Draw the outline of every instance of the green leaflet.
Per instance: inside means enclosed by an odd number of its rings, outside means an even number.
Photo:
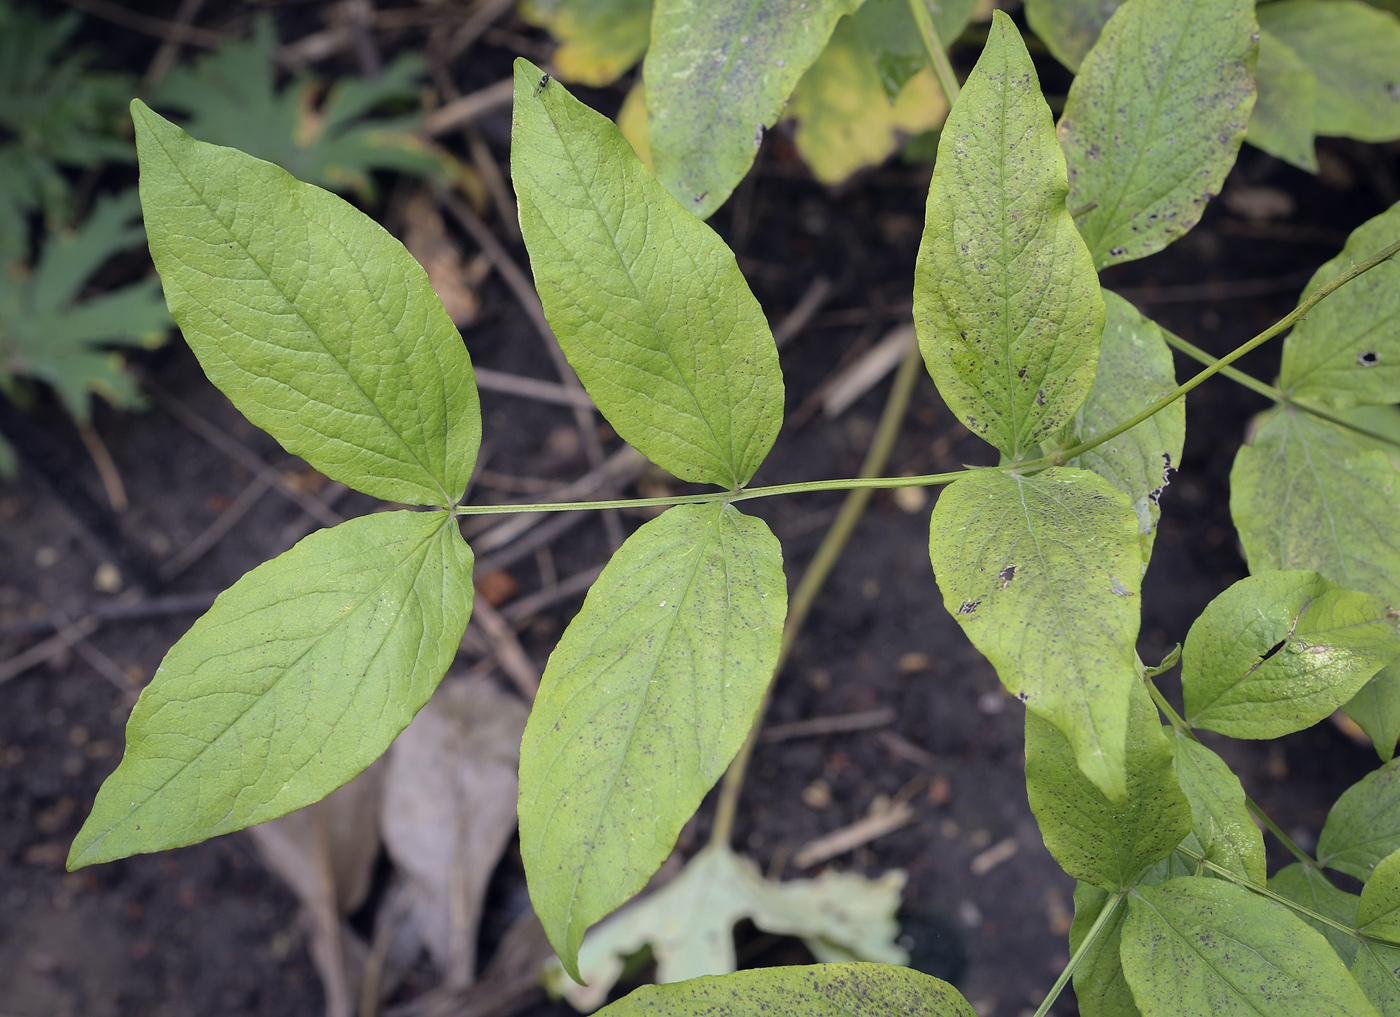
[[[1381,669],[1343,708],[1344,712],[1361,727],[1371,740],[1382,762],[1388,762],[1394,755],[1397,742],[1400,738],[1400,660]]]
[[[1135,0],[1118,8],[1085,60],[1071,87],[1058,129],[1069,167],[1069,206],[1077,210],[1093,202],[1097,205],[1076,219],[1098,268],[1155,253],[1194,226],[1210,197],[1217,193],[1235,159],[1253,107],[1257,25],[1253,0]]]
[[[1400,850],[1385,857],[1378,863],[1363,889],[1356,918],[1358,930],[1365,935],[1384,940],[1392,944],[1400,943]]]
[[[1041,40],[1059,62],[1072,71],[1078,72],[1082,62],[1097,40],[1104,26],[1124,0],[1025,0],[1026,17],[1031,29]]]
[[[1348,874],[1366,882],[1382,859],[1400,849],[1400,760],[1393,760],[1366,776],[1341,795],[1330,811],[1319,838],[1316,856],[1319,864]]]
[[[799,937],[819,962],[858,961],[908,964],[909,954],[894,941],[899,937],[898,912],[906,875],[900,870],[888,871],[874,881],[856,873],[825,870],[816,879],[765,880],[756,863],[724,846],[711,844],[692,857],[678,875],[590,929],[579,952],[578,965],[587,985],[573,984],[559,967],[549,966],[545,972],[545,989],[564,998],[584,1013],[599,1006],[625,972],[626,960],[647,949],[655,961],[657,982],[678,982],[703,976],[731,974],[737,967],[734,937],[735,925],[745,918],[767,933]]]
[[[1127,909],[1120,900],[1116,913],[1110,917],[1097,938],[1074,972],[1073,983],[1081,1017],[1141,1017],[1124,976],[1119,954],[1122,925],[1127,915]],[[1077,952],[1110,896],[1108,892],[1086,882],[1078,882],[1074,894],[1074,917],[1069,936],[1071,953]]]
[[[1103,291],[1107,314],[1095,379],[1087,398],[1074,419],[1080,438],[1088,441],[1123,422],[1126,408],[1146,407],[1177,386],[1172,356],[1160,327],[1115,293]],[[1179,399],[1124,434],[1088,452],[1072,463],[1097,473],[1129,496],[1138,519],[1143,561],[1149,559],[1160,515],[1159,498],[1181,458],[1185,429],[1185,401]]]
[[[767,1017],[848,1017],[853,1014],[904,1014],[916,1017],[974,1017],[974,1011],[954,986],[917,971],[892,965],[862,964],[821,964],[740,971],[726,976],[710,976],[671,985],[645,985],[601,1012],[611,1017],[700,1017],[762,1013]]]
[[[1026,715],[1026,776],[1028,797],[1047,849],[1070,876],[1112,892],[1134,886],[1146,866],[1168,856],[1192,827],[1192,809],[1173,772],[1173,750],[1162,734],[1159,718],[1143,683],[1135,682],[1132,687],[1126,746],[1126,804],[1116,805],[1081,773],[1068,740],[1051,723],[1028,711]]]
[[[1264,885],[1266,877],[1265,849],[1262,835],[1246,805],[1246,797],[1238,778],[1224,761],[1208,747],[1167,727],[1164,734],[1174,750],[1176,779],[1190,804],[1192,817],[1191,827],[1205,858],[1259,885]]]
[[[1400,1017],[1400,949],[1380,942],[1362,942],[1359,947],[1357,957],[1351,969],[1352,975],[1384,1017]]]
[[[928,66],[928,58],[907,0],[864,0],[851,19],[869,50],[887,98],[892,102],[911,78]],[[923,0],[928,8],[931,19],[940,41],[946,48],[955,41],[967,25],[976,6],[976,0]]]
[[[683,207],[702,220],[709,217],[723,203],[751,166],[765,130],[775,123],[795,85],[824,48],[839,17],[855,12],[862,0],[737,0],[731,3],[714,3],[707,0],[657,0],[652,16],[651,41],[644,67],[650,143],[657,177]]]
[[[1185,717],[1190,724],[1239,738],[1276,738],[1305,728],[1325,718],[1356,694],[1376,672],[1400,656],[1400,637],[1386,603],[1368,594],[1350,591],[1310,571],[1265,571],[1237,582],[1211,602],[1190,629],[1183,652],[1182,671]]]
[[[539,68],[517,59],[511,170],[520,205],[521,224],[545,312],[568,358],[601,411],[626,441],[681,479],[737,488],[748,481],[769,450],[783,420],[783,387],[775,345],[763,313],[739,271],[733,255],[714,232],[679,206],[640,162],[615,126],[552,82],[541,88]]]
[[[1052,468],[1029,478],[993,470],[976,471],[948,486],[940,495],[930,522],[930,557],[945,604],[974,643],[992,662],[1005,686],[1070,739],[1080,770],[1116,805],[1126,802],[1125,753],[1131,690],[1140,681],[1135,641],[1138,629],[1141,569],[1136,518],[1125,496],[1098,475],[1074,468]]]
[[[155,347],[163,342],[171,323],[153,277],[85,300],[78,300],[93,274],[119,252],[140,244],[144,236],[140,225],[131,223],[139,211],[134,191],[98,199],[85,222],[77,230],[49,233],[31,274],[0,258],[0,382],[19,375],[37,378],[53,386],[68,412],[78,421],[88,421],[92,391],[102,395],[115,406],[138,409],[144,403],[136,386],[125,372],[119,355],[104,347],[118,345]]]
[[[131,713],[124,760],[99,791],[91,814],[76,838],[67,861],[70,868],[188,844],[278,817],[322,798],[372,763],[427,702],[457,651],[472,609],[472,555],[448,513],[395,511],[366,516],[314,533],[280,556],[249,572],[230,588],[168,653]]]
[[[1310,864],[1294,863],[1283,868],[1267,881],[1269,889],[1308,909],[1352,928],[1356,925],[1359,896],[1337,889],[1318,868]],[[1323,923],[1303,915],[1298,916],[1325,937],[1342,960],[1350,966],[1357,953],[1357,939]]]
[[[1400,472],[1386,455],[1349,431],[1289,407],[1275,412],[1259,430],[1252,445],[1240,447],[1231,475],[1231,511],[1252,573],[1273,569],[1310,569],[1347,588],[1369,593],[1392,605],[1400,604]]]
[[[610,85],[640,60],[649,42],[652,0],[522,0],[518,7],[519,16],[530,24],[547,29],[561,43],[550,59],[562,80],[598,87]]]
[[[1317,305],[1293,329],[1284,342],[1280,384],[1287,393],[1345,407],[1360,404],[1392,404],[1400,401],[1400,266],[1393,259],[1372,269]],[[1303,299],[1345,271],[1400,238],[1400,203],[1354,230],[1342,252],[1317,270],[1303,294]]]
[[[1077,410],[1092,386],[1105,312],[1093,266],[1065,204],[1065,163],[1054,137],[1051,115],[1020,34],[1005,13],[995,16],[988,42],[944,127],[927,203],[926,222],[915,271],[914,316],[923,355],[944,399],[966,426],[1014,460],[1038,452],[1037,443],[1060,428]]]
[[[568,972],[577,978],[577,952],[586,928],[638,892],[670,852],[681,828],[742,745],[769,682],[778,652],[787,600],[780,548],[765,524],[725,505],[679,505],[641,527],[615,553],[551,657],[523,739],[520,784],[521,848],[533,903]]]
[[[1128,917],[1123,926],[1121,956],[1127,980],[1144,1017],[1184,1014],[1207,1014],[1218,1017],[1377,1017],[1377,1013],[1326,941],[1283,906],[1227,881],[1185,876],[1160,885],[1139,887],[1129,897]]]
[[[1266,152],[1309,172],[1316,173],[1319,168],[1314,148],[1314,125],[1317,94],[1317,78],[1294,49],[1279,37],[1261,26],[1258,61],[1256,73],[1257,99],[1248,127],[1246,140]]]
[[[408,504],[455,505],[470,477],[480,440],[480,416],[473,371],[465,348],[420,265],[380,226],[336,196],[295,179],[278,167],[233,150],[196,141],[135,99],[132,104],[141,170],[140,189],[150,247],[170,309],[207,375],[249,419],[325,475],[381,499]]]
[[[1397,93],[1396,69],[1400,64],[1400,24],[1394,15],[1356,0],[1281,0],[1259,6],[1259,26],[1290,45],[1316,77],[1316,96],[1312,126],[1316,134],[1349,136],[1364,141],[1384,141],[1400,136],[1400,97]]]

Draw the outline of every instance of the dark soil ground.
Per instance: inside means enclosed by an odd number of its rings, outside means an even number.
[[[740,811],[735,841],[774,876],[798,877],[790,858],[804,843],[863,817],[877,796],[913,791],[917,821],[832,862],[872,876],[896,867],[906,870],[904,928],[918,965],[957,982],[982,1017],[1029,1015],[1066,961],[1073,886],[1042,846],[1023,789],[1022,713],[943,608],[926,553],[932,493],[924,505],[878,493],[821,597],[778,684],[768,724],[893,708],[894,720],[881,728],[772,742],[759,747]],[[125,719],[138,691],[201,608],[109,623],[0,684],[0,1013],[7,1015],[307,1015],[322,1012],[322,995],[293,896],[263,868],[243,835],[65,874],[62,861],[100,783],[120,758]],[[809,401],[838,366],[906,318],[929,169],[890,164],[833,193],[809,180],[781,129],[767,141],[756,172],[711,222],[729,240],[770,319],[782,320],[819,274],[835,284],[828,303],[783,352],[790,423],[755,484],[853,475],[862,459],[889,382],[881,383],[835,421],[808,411]],[[1338,251],[1350,230],[1398,199],[1395,147],[1326,143],[1323,175],[1314,179],[1246,147],[1226,189],[1234,201],[1213,203],[1198,229],[1160,255],[1106,272],[1104,280],[1174,332],[1220,355],[1288,311],[1311,270]],[[123,416],[99,407],[94,422],[130,494],[119,528],[130,546],[154,561],[168,561],[241,497],[255,473],[195,434],[168,410],[173,397],[313,498],[334,490],[241,418],[207,382],[178,336],[163,350],[134,359],[153,394],[150,412]],[[1163,520],[1146,586],[1140,655],[1150,663],[1164,657],[1211,598],[1245,573],[1228,512],[1228,471],[1250,418],[1264,401],[1218,379],[1190,395],[1185,460],[1163,500]],[[120,598],[98,575],[111,558],[27,469],[0,489],[0,661],[15,658],[50,633],[25,632],[24,624],[50,618],[64,625]],[[1314,838],[1333,799],[1377,763],[1374,754],[1327,723],[1277,743],[1221,745],[1250,792],[1304,845]],[[490,470],[519,477],[566,480],[587,470],[570,411],[487,391],[482,399]],[[321,524],[273,489],[160,595],[212,594]],[[506,288],[493,273],[482,286],[483,314],[463,333],[476,365],[553,380],[549,357]],[[991,461],[987,448],[964,432],[923,376],[889,472],[925,473]],[[508,568],[522,595],[605,561],[608,539],[596,514],[552,544],[547,560],[532,553]],[[839,494],[750,503],[781,539],[791,579],[798,577],[834,514]],[[503,78],[516,45],[537,59],[544,41],[508,17],[453,70],[464,93]],[[99,477],[70,420],[42,401],[30,414],[60,464],[100,499]],[[538,613],[520,632],[527,652],[541,667],[580,596]],[[90,19],[84,33],[143,71],[156,44],[138,32]],[[498,873],[486,922],[488,947],[521,899],[519,859],[508,856]],[[273,5],[285,40],[317,27],[322,4]],[[801,959],[801,948],[744,933],[746,964]],[[510,121],[503,111],[478,125],[497,159],[505,165]],[[1244,368],[1269,379],[1277,367],[1277,345],[1247,359]],[[356,515],[374,504],[354,493],[335,501],[335,512]],[[698,847],[709,824],[709,802],[681,842]],[[230,2],[199,21],[218,28],[241,11]],[[1259,195],[1286,201],[1270,216],[1249,216]],[[563,1014],[567,1009],[530,995],[520,1003]],[[131,5],[165,18],[174,4]],[[599,93],[599,105],[616,107],[621,91]],[[1068,992],[1053,1012],[1076,1012]],[[1045,67],[1048,88],[1063,76]]]

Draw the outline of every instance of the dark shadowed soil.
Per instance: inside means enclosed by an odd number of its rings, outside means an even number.
[[[878,493],[820,599],[778,684],[768,724],[893,708],[893,720],[877,728],[764,743],[755,756],[735,838],[772,876],[799,877],[791,857],[806,843],[864,816],[878,796],[909,796],[916,821],[829,864],[870,875],[905,869],[905,934],[919,966],[957,982],[982,1017],[1029,1015],[1066,961],[1073,884],[1044,850],[1027,805],[1022,768],[1022,711],[943,608],[927,556],[928,499]],[[0,686],[0,1015],[316,1015],[324,1004],[294,897],[262,868],[244,835],[66,874],[61,863],[100,783],[120,759],[125,719],[139,689],[203,607],[110,622]],[[892,163],[833,193],[810,181],[781,129],[767,140],[756,173],[711,222],[729,240],[770,320],[781,321],[820,274],[833,281],[833,296],[782,353],[790,422],[754,483],[849,476],[857,470],[889,387],[886,379],[834,421],[811,409],[814,395],[841,364],[906,320],[929,168]],[[1247,147],[1227,187],[1239,200],[1213,203],[1197,230],[1162,254],[1105,272],[1105,281],[1172,331],[1220,355],[1288,311],[1312,269],[1337,252],[1349,231],[1397,199],[1397,149],[1325,144],[1325,175],[1313,179]],[[212,595],[321,524],[276,490],[245,496],[255,473],[189,430],[167,407],[172,398],[255,454],[305,495],[324,498],[332,488],[245,421],[207,382],[177,335],[165,349],[133,358],[152,394],[149,413],[121,416],[99,405],[94,427],[110,450],[131,502],[117,521],[129,546],[156,563],[170,560],[243,495],[254,505],[199,561],[158,592],[161,597]],[[1218,378],[1190,395],[1185,459],[1164,496],[1162,525],[1145,591],[1140,655],[1150,664],[1164,657],[1212,596],[1246,574],[1228,512],[1228,469],[1260,398]],[[14,658],[53,633],[24,628],[47,618],[66,624],[131,595],[106,583],[111,557],[27,468],[0,487],[0,661]],[[1282,827],[1307,845],[1338,793],[1376,765],[1375,753],[1325,724],[1276,743],[1217,745]],[[482,396],[489,470],[517,477],[569,480],[588,469],[569,410],[490,392]],[[554,380],[543,344],[495,273],[482,286],[483,313],[463,334],[477,366]],[[922,376],[889,472],[927,473],[992,461],[988,448],[966,434]],[[798,578],[841,500],[831,493],[749,503],[781,539],[791,580]],[[529,554],[507,568],[521,596],[603,562],[609,546],[596,514],[553,543],[548,560]],[[464,93],[505,77],[513,46],[542,43],[509,17],[453,71]],[[99,476],[71,421],[42,400],[28,416],[53,447],[53,460],[101,500]],[[525,648],[540,667],[582,597],[540,611],[520,632]],[[141,33],[91,20],[85,34],[143,72],[155,45]],[[487,941],[520,903],[519,858],[506,857],[491,898]],[[752,965],[803,959],[802,949],[745,932],[741,952]],[[318,28],[321,3],[273,5],[284,40]],[[498,161],[507,162],[509,115],[502,111],[479,124]],[[1249,200],[1267,187],[1292,208],[1251,220]],[[1271,379],[1279,357],[1274,343],[1245,360],[1244,369]],[[682,838],[682,847],[699,847],[710,825],[711,801]],[[351,492],[333,503],[342,516],[371,510],[375,503]],[[225,2],[198,23],[221,27],[243,9]],[[174,4],[131,5],[166,18]],[[1067,993],[1053,1012],[1076,1012]],[[596,94],[614,109],[621,91]],[[568,1009],[535,999],[536,1012]]]

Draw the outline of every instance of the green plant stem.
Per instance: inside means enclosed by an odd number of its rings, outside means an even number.
[[[868,503],[873,489],[866,487],[850,491],[790,599],[779,653],[769,685],[746,740],[724,775],[710,837],[710,845],[728,845],[747,768],[756,746],[776,678],[784,666],[817,595],[836,562]],[[901,362],[860,473],[864,477],[881,471],[892,452],[923,363],[919,348],[915,343]]]
[[[1276,402],[1291,405],[1311,415],[1392,446],[1400,447],[1400,441],[1347,420],[1324,407],[1290,396],[1278,387],[1267,384],[1233,367],[1225,367],[1220,374]],[[1208,353],[1183,339],[1163,330],[1164,336],[1169,344],[1189,356],[1206,365],[1214,364],[1217,360]]]
[[[1254,883],[1232,871],[1184,847],[1178,846],[1177,850],[1205,868],[1233,883],[1285,906],[1303,916],[1323,924],[1357,939],[1365,941],[1369,938],[1362,934],[1358,930],[1305,907],[1263,886]]]
[[[1150,695],[1156,705],[1167,717],[1173,729],[1185,736],[1198,740],[1192,728],[1174,709],[1154,682],[1146,676],[1144,680]]]
[[[926,4],[923,0],[908,0],[908,6],[919,32],[930,65],[950,107],[956,102],[960,92],[960,87],[942,42],[939,37]]]
[[[1062,465],[1135,427],[1221,371],[1232,363],[1303,319],[1311,309],[1342,286],[1400,253],[1400,240],[1370,258],[1340,274],[1305,299],[1289,314],[1170,392],[1133,417],[1105,433],[1048,457],[1048,465]],[[1022,470],[1040,467],[1041,459],[1019,465]]]
[[[1104,927],[1117,909],[1127,891],[1119,891],[1108,898],[1088,933],[1035,1012],[1034,1017],[1044,1017],[1070,980],[1078,966],[1091,948]]]

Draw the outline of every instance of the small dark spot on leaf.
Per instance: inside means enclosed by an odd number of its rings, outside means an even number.
[[[1037,391],[1036,402],[1037,406],[1042,407],[1046,405],[1046,398],[1043,389]]]
[[[1110,256],[1117,257],[1127,254],[1127,248],[1120,246],[1112,248],[1109,252]]]
[[[975,612],[980,605],[981,598],[970,601],[964,601],[957,610],[955,614],[962,615],[969,615]]]
[[[1029,701],[1030,695],[1026,692],[1022,691],[1017,693],[1016,694],[1016,698],[1024,703]]]
[[[1024,379],[1026,375],[1026,370],[1024,367],[1017,370],[1017,374],[1018,378]]]
[[[1392,81],[1385,84],[1385,89],[1389,97],[1395,101],[1400,101],[1400,83]]]
[[[1015,565],[1008,565],[999,572],[1000,588],[1004,589],[1008,587],[1014,578],[1017,570]]]
[[[1361,366],[1375,366],[1379,361],[1379,353],[1372,351],[1359,353],[1357,360]]]

